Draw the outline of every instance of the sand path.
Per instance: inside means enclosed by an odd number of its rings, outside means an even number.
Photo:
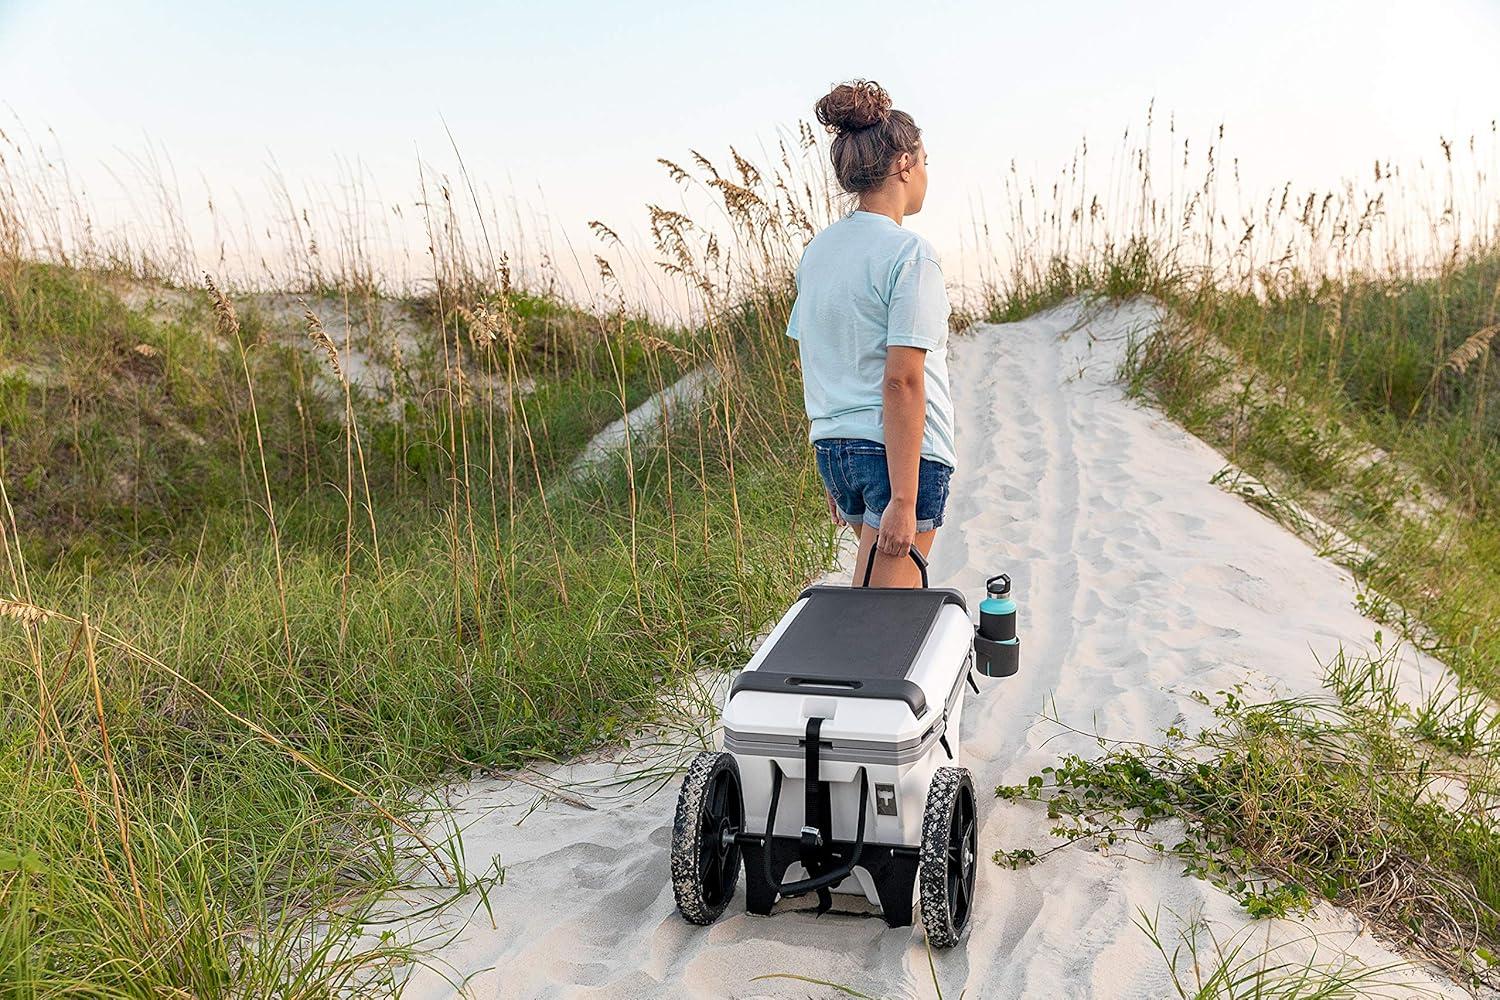
[[[1205,712],[1189,696],[1243,682],[1288,693],[1320,690],[1318,658],[1370,645],[1376,627],[1357,612],[1351,577],[1253,509],[1209,483],[1224,459],[1158,414],[1128,401],[1113,378],[1127,337],[1148,328],[1156,315],[1146,302],[1089,313],[1075,302],[1019,323],[979,327],[952,340],[950,364],[960,423],[960,469],[932,561],[933,579],[979,598],[985,575],[1005,569],[1015,577],[1021,608],[1024,666],[1015,678],[989,683],[965,707],[963,752],[981,795],[981,852],[1053,844],[1040,808],[999,802],[985,793],[999,783],[1021,782],[1066,751],[1094,752],[1092,740],[1068,735],[1040,716],[1049,702],[1070,725],[1121,739],[1151,739],[1172,722],[1201,723]],[[744,914],[741,895],[710,929],[687,925],[674,912],[667,857],[676,787],[607,789],[618,767],[598,761],[543,772],[589,798],[594,810],[539,796],[534,785],[497,779],[464,786],[454,795],[469,861],[497,855],[507,874],[492,896],[496,928],[483,911],[445,917],[449,942],[437,953],[451,982],[429,969],[414,974],[408,997],[822,997],[839,995],[825,987],[754,976],[785,972],[825,979],[883,998],[936,996],[920,929],[888,930],[878,918],[789,912],[758,919]],[[1161,913],[1168,931],[1180,925],[1170,914],[1203,914],[1223,934],[1249,925],[1234,902],[1169,861],[1146,861],[1077,847],[1022,872],[982,863],[975,924],[965,947],[934,956],[944,996],[1151,998],[1172,996],[1164,963],[1132,920],[1140,909]],[[1343,952],[1375,965],[1395,958],[1346,914],[1324,905],[1313,918],[1256,923],[1257,946],[1319,935],[1318,956],[1331,962]],[[1439,664],[1411,655],[1404,664],[1411,681],[1439,676]],[[1278,959],[1304,953],[1308,945],[1291,945]]]

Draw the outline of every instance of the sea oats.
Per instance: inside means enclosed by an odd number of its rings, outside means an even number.
[[[617,233],[601,221],[596,220],[588,222],[588,228],[599,238],[616,246],[621,245],[621,240]]]
[[[720,176],[712,162],[700,153],[695,150],[689,150],[691,156],[700,168],[708,172],[716,179]]]
[[[27,625],[38,624],[56,616],[56,613],[27,602],[0,598],[0,617],[10,618]]]
[[[241,337],[241,326],[232,302],[216,283],[211,275],[204,273],[204,279],[206,287],[214,299],[213,311],[221,335],[237,340]]]
[[[1448,356],[1444,368],[1458,374],[1463,374],[1471,364],[1488,351],[1492,342],[1500,331],[1500,323],[1483,328],[1472,335]]]
[[[304,304],[304,316],[309,337],[327,356],[332,371],[341,382],[347,382],[337,350],[316,314]]]

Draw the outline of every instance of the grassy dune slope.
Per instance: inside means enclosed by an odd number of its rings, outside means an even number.
[[[408,954],[358,935],[367,904],[396,883],[437,880],[463,893],[497,875],[453,840],[419,839],[421,792],[448,776],[575,752],[627,736],[669,710],[660,697],[690,673],[740,663],[755,632],[831,556],[831,536],[806,456],[786,321],[785,248],[722,271],[686,219],[664,220],[661,249],[690,283],[721,295],[695,324],[667,329],[617,309],[590,311],[512,287],[502,265],[485,281],[456,281],[440,268],[431,295],[397,301],[356,286],[299,297],[164,287],[138,278],[0,254],[0,589],[6,621],[0,640],[0,992],[8,996],[319,995],[376,990]],[[582,477],[567,467],[592,434],[685,372],[706,365],[722,374],[702,400]],[[725,197],[729,224],[793,245],[776,191],[748,176]]]

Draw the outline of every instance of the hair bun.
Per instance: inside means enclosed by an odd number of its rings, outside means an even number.
[[[829,132],[844,133],[863,129],[888,121],[892,105],[890,96],[878,83],[868,80],[855,80],[837,86],[816,103],[815,112],[817,119]]]

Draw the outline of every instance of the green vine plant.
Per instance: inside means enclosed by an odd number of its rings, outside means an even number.
[[[1059,843],[1045,849],[997,850],[993,860],[1012,869],[1033,865],[1076,844],[1172,859],[1234,897],[1252,917],[1295,915],[1323,900],[1354,911],[1395,944],[1427,958],[1462,980],[1494,986],[1500,982],[1500,779],[1495,750],[1500,726],[1489,703],[1450,681],[1411,707],[1396,696],[1396,648],[1358,657],[1340,653],[1323,668],[1332,697],[1292,697],[1257,700],[1244,684],[1193,698],[1212,710],[1212,722],[1194,735],[1173,724],[1158,743],[1113,740],[1067,726],[1052,707],[1046,717],[1066,732],[1095,738],[1104,753],[1093,759],[1070,753],[1021,784],[997,787],[1000,799],[1043,804]]]

